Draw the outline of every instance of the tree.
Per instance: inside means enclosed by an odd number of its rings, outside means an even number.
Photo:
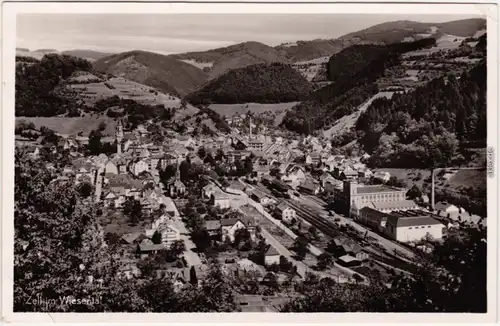
[[[363,277],[356,273],[353,276],[353,278],[357,284],[363,281],[364,280]]]
[[[326,269],[328,267],[333,263],[333,259],[331,255],[328,253],[324,252],[318,256],[317,267],[322,270]]]
[[[202,160],[206,158],[207,154],[207,153],[204,147],[200,147],[198,151],[198,155]]]
[[[304,259],[306,254],[307,254],[309,242],[303,235],[299,235],[294,241],[292,249],[295,251],[299,260],[303,260]]]
[[[198,280],[195,268],[193,267],[195,266],[191,266],[190,271],[190,284],[194,285],[198,285]]]
[[[318,234],[317,229],[313,226],[312,226],[310,227],[309,227],[308,231],[314,239],[315,238],[319,235]]]
[[[155,244],[161,244],[162,242],[162,237],[160,232],[156,231],[155,231],[151,239],[151,241]]]
[[[186,248],[183,240],[176,240],[170,245],[169,250],[173,255],[176,258],[186,250]]]
[[[93,191],[93,187],[90,183],[86,182],[82,182],[77,185],[77,190],[80,195],[82,198],[86,198],[92,195]]]
[[[280,255],[279,260],[279,266],[281,271],[284,272],[291,272],[293,269],[293,263],[289,261],[286,257]]]
[[[415,184],[410,188],[406,194],[406,197],[412,200],[418,199],[422,197],[422,192],[419,187]]]
[[[402,188],[406,187],[406,183],[402,180],[401,180],[394,176],[391,176],[389,180],[388,180],[386,184],[389,186],[397,187]]]
[[[128,216],[129,218],[130,223],[134,224],[138,223],[142,216],[142,207],[141,203],[137,200],[131,197],[129,197],[125,202],[123,208],[123,210],[124,214]]]
[[[100,131],[98,130],[92,130],[89,135],[89,142],[87,146],[87,147],[91,155],[98,155],[101,153],[102,149],[101,138],[102,136]]]

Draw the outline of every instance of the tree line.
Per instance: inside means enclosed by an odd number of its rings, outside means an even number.
[[[56,88],[62,80],[66,79],[72,75],[75,71],[92,71],[92,65],[89,61],[67,55],[47,54],[39,61],[23,64],[16,65],[15,92],[15,110],[16,116],[52,116],[65,113],[78,105],[75,101],[62,97],[57,94]]]

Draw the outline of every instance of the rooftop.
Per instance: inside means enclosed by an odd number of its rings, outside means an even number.
[[[397,227],[410,227],[417,226],[434,225],[438,225],[442,224],[442,223],[431,217],[427,215],[421,216],[423,215],[411,216],[406,216],[402,214],[397,213],[395,214],[389,214],[388,217],[387,223],[393,225]]]
[[[349,255],[346,255],[342,256],[338,259],[346,263],[352,262],[353,261],[357,261],[357,259],[356,258]]]
[[[401,189],[384,185],[371,185],[369,186],[360,186],[356,188],[358,194],[383,193],[386,192],[397,192],[406,191],[403,189]]]
[[[406,208],[412,208],[417,207],[417,205],[414,201],[410,200],[401,200],[403,201],[385,202],[370,202],[369,207],[376,209],[374,210],[387,209],[391,209],[396,210]]]

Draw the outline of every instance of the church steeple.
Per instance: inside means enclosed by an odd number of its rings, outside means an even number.
[[[120,154],[122,153],[122,143],[124,135],[123,128],[122,120],[120,119],[119,118],[117,125],[115,133],[116,143],[117,141],[117,153]]]

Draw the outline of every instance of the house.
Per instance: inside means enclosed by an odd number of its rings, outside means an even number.
[[[268,196],[262,192],[257,190],[255,190],[251,192],[250,197],[255,201],[259,203],[264,206],[267,206],[276,203],[276,201],[272,198]]]
[[[211,183],[209,183],[209,184],[204,187],[203,187],[202,191],[204,196],[207,198],[211,198],[214,193],[220,190],[215,184]]]
[[[345,168],[341,169],[339,174],[339,178],[343,180],[348,179],[354,179],[358,177],[358,173],[355,169],[350,166],[346,166]]]
[[[285,202],[282,202],[276,206],[276,212],[279,217],[284,221],[288,223],[292,222],[292,220],[296,218],[296,211],[292,208],[288,206]]]
[[[330,183],[334,184],[338,181],[330,174],[331,173],[325,172],[320,177],[321,186],[324,187],[326,183]]]
[[[151,255],[153,255],[159,252],[168,249],[162,244],[153,244],[150,239],[145,239],[137,246],[138,250],[137,251],[142,259],[143,259]]]
[[[305,170],[303,167],[293,164],[287,166],[283,177],[283,181],[291,183],[293,185],[297,185],[305,181],[306,177]]]
[[[105,173],[118,174],[119,172],[118,166],[112,161],[114,160],[108,160],[105,164],[104,169]]]
[[[221,238],[221,221],[219,220],[207,220],[209,221],[205,221],[205,228],[207,231],[210,237],[216,240],[220,240]]]
[[[171,246],[173,242],[180,240],[180,231],[171,223],[163,223],[163,224],[159,226],[157,230],[161,235],[162,244],[166,246],[166,247],[170,247]]]
[[[172,153],[166,153],[163,158],[164,161],[166,166],[171,165],[177,165],[178,161],[178,160],[177,156]]]
[[[121,242],[125,244],[136,244],[140,243],[145,239],[148,237],[141,232],[132,232],[134,233],[130,233],[124,234],[121,238]]]
[[[434,207],[434,211],[438,213],[437,214],[441,216],[452,217],[459,215],[461,213],[461,209],[458,207],[452,204],[445,202],[437,202]]]
[[[105,194],[104,199],[104,207],[108,207],[117,208],[117,209],[122,208],[126,201],[127,200],[125,188],[123,187],[114,187],[116,188],[112,188],[109,192]]]
[[[358,266],[362,263],[357,259],[349,255],[344,255],[338,258],[338,262],[342,265],[348,267],[353,267]]]
[[[265,263],[266,265],[279,264],[280,260],[280,255],[276,249],[271,245],[270,244],[265,254]]]
[[[316,195],[320,193],[322,190],[322,188],[320,184],[317,184],[310,180],[306,180],[303,184],[302,182],[298,187],[298,190],[304,193],[312,195]]]
[[[239,260],[236,263],[239,270],[249,272],[254,272],[261,276],[265,273],[265,269],[261,266],[258,265],[250,260],[246,258]]]
[[[129,169],[131,173],[135,176],[139,176],[141,173],[149,171],[148,170],[149,166],[148,162],[144,159],[136,159],[129,165]]]
[[[337,236],[332,239],[329,250],[331,250],[336,257],[344,256],[345,255],[349,255],[360,261],[365,260],[369,258],[368,254],[363,248],[353,241],[345,237],[341,236]]]
[[[211,200],[214,206],[217,206],[223,209],[229,208],[231,203],[230,204],[230,199],[229,195],[220,190],[218,190],[211,195]]]
[[[184,195],[186,191],[186,186],[179,180],[181,179],[176,177],[172,182],[168,184],[168,190],[171,198],[172,197],[179,197]]]
[[[418,241],[430,235],[433,239],[438,240],[442,239],[444,225],[440,222],[422,212],[405,211],[407,212],[392,212],[387,215],[387,221],[384,233],[391,238],[397,241],[404,242],[409,242]]]
[[[116,156],[111,159],[111,160],[116,167],[117,167],[118,173],[119,174],[126,174],[127,172],[127,166],[128,160],[124,157],[120,156]],[[111,169],[113,169],[112,167]]]
[[[241,217],[239,218],[223,219],[219,222],[221,223],[222,241],[228,239],[233,243],[235,239],[235,234],[237,230],[242,229],[248,229],[251,234],[255,231],[255,222],[251,218]]]
[[[359,179],[360,178],[363,178],[368,179],[373,176],[373,172],[369,169],[365,167],[357,170]]]
[[[391,176],[390,173],[382,171],[376,171],[373,175],[374,178],[380,180],[384,182],[388,182],[389,181]]]
[[[309,165],[318,165],[321,161],[321,154],[317,152],[312,152],[314,153],[308,154],[305,158],[305,163]]]

